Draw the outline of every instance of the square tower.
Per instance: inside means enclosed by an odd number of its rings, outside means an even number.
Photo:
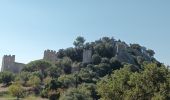
[[[83,63],[91,63],[92,61],[92,50],[84,50],[83,53]]]
[[[56,51],[52,50],[45,50],[44,53],[44,59],[43,57],[44,60],[49,61],[55,63],[57,60],[57,55]]]
[[[15,55],[4,55],[2,60],[2,64],[1,71],[9,71],[14,65],[15,67]]]

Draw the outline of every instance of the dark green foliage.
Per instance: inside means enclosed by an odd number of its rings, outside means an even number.
[[[92,100],[92,98],[90,96],[91,93],[89,93],[91,92],[86,89],[74,88],[70,88],[66,91],[67,92],[62,95],[61,96],[59,100]]]
[[[33,61],[27,64],[25,68],[24,67],[23,71],[33,72],[36,71],[40,71],[44,74],[46,69],[52,66],[49,62],[41,60],[35,60],[37,61]]]
[[[82,61],[82,58],[83,48],[75,48],[72,47],[68,48],[64,50],[65,49],[60,49],[58,52],[58,57],[61,58],[68,57],[73,61]]]
[[[94,64],[99,64],[101,62],[101,58],[98,54],[94,54],[92,57],[92,60]]]
[[[48,88],[49,87],[50,90],[56,90],[56,89],[61,87],[61,82],[57,81],[59,80],[54,79],[52,81],[51,79],[51,83],[50,81]]]
[[[58,92],[54,91],[50,91],[49,90],[48,95],[49,100],[58,100],[60,96],[60,94]]]
[[[114,41],[114,39],[111,39],[107,37],[103,37],[101,40],[96,41],[96,44],[93,46],[95,54],[99,54],[101,57],[105,57],[110,58],[114,56],[115,55],[115,51],[113,43]]]
[[[110,60],[110,64],[113,70],[115,70],[121,68],[122,64],[121,66],[121,62],[120,62],[114,57],[113,56]]]
[[[135,50],[141,51],[141,46],[138,44],[130,44],[130,47],[133,49],[137,49]]]
[[[95,66],[95,67],[97,71],[96,73],[97,73],[99,77],[102,77],[106,75],[111,73],[112,71],[111,66],[109,64],[105,63],[100,63],[100,64]]]
[[[65,52],[64,49],[60,49],[57,54],[58,59],[59,58],[63,58],[65,56]]]
[[[97,87],[98,92],[101,96],[101,99],[104,100],[115,100],[113,99],[120,100],[124,99],[131,100],[156,100],[154,99],[159,98],[162,100],[168,100],[169,97],[170,99],[170,80],[169,76],[170,74],[169,69],[168,69],[164,66],[157,66],[157,64],[152,63],[150,64],[144,65],[144,70],[140,72],[132,72],[132,69],[129,67],[125,67],[119,70],[114,71],[114,73],[110,76],[105,77],[100,81],[97,83],[98,89]]]
[[[95,83],[95,81],[98,77],[96,73],[94,72],[92,72],[94,71],[88,68],[83,68],[83,70],[82,68],[78,74],[78,77],[80,82],[82,83],[86,82],[84,83]]]
[[[64,88],[75,87],[76,85],[76,77],[73,75],[61,75],[58,79],[58,81],[62,83],[62,87]]]
[[[62,69],[61,68],[56,66],[51,66],[53,67],[48,68],[47,72],[48,76],[52,77],[53,78],[57,78],[61,75],[62,71]]]
[[[85,41],[84,37],[78,36],[74,42],[74,44],[73,42],[74,46],[78,48],[83,47]]]
[[[72,61],[70,58],[66,57],[62,60],[62,66],[65,74],[70,74],[71,72],[71,70],[72,68],[71,69]]]
[[[48,98],[48,91],[49,93],[48,89],[43,89],[40,94],[41,97],[44,98]]]
[[[98,100],[99,98],[98,94],[96,90],[96,84],[90,83],[84,83],[80,85],[79,86],[78,88],[83,89],[84,89],[90,92],[90,94],[93,99],[94,100]]]
[[[109,59],[105,57],[106,58],[102,58],[101,60],[101,63],[109,63]]]
[[[149,49],[148,51],[147,49],[147,53],[152,57],[154,56],[155,52],[153,50]]]
[[[0,82],[1,82],[6,85],[9,85],[14,79],[14,74],[10,72],[4,71],[6,72],[1,72],[0,75]]]
[[[58,99],[60,95],[60,92],[59,94],[58,89],[62,87],[62,83],[59,81],[57,80],[59,79],[54,79],[50,80],[50,82],[46,84],[44,90],[43,88],[40,94],[41,97],[45,98],[49,98],[51,100],[58,100]]]

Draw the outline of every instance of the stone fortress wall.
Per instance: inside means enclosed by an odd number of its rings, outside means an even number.
[[[114,50],[115,52],[115,56],[113,56],[121,62],[124,62],[132,64],[135,64],[136,63],[134,59],[137,59],[127,51],[129,50],[127,49],[131,49],[126,43],[118,41],[113,41]],[[16,73],[20,72],[25,65],[25,64],[15,62],[15,55],[4,55],[3,59],[2,60],[2,64],[1,71],[10,71]],[[58,60],[59,60],[57,56],[57,52],[54,50],[45,50],[44,53],[43,60],[49,61],[53,63],[54,63]],[[88,49],[84,49],[83,52],[83,58],[82,62],[83,64],[87,64],[92,62],[92,50]],[[133,54],[134,52],[135,54],[139,59],[139,57],[143,57],[148,61],[149,61],[151,57],[149,56],[147,51],[146,48],[143,47],[141,50],[141,52],[137,51],[138,50],[133,50]],[[74,63],[72,66],[73,72],[79,68],[74,68]]]
[[[53,50],[46,50],[45,49],[44,54],[43,60],[49,61],[54,63],[55,62],[57,61],[57,52]]]
[[[84,50],[83,53],[83,63],[91,63],[92,61],[92,50]]]
[[[20,72],[25,65],[26,64],[20,63],[15,62],[15,55],[4,55],[2,61],[1,71],[10,71],[16,73]]]
[[[15,62],[15,55],[4,55],[2,60],[2,64],[1,71],[9,71],[14,73],[18,73],[24,68],[25,64],[21,63]],[[53,63],[54,63],[58,60],[57,53],[56,51],[52,50],[45,50],[44,53],[43,60],[49,61]],[[83,53],[83,63],[90,63],[91,61],[92,51],[90,50],[84,50]]]

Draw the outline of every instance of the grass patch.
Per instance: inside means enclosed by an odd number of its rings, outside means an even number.
[[[23,100],[47,100],[49,99],[45,99],[38,96],[32,95],[29,96],[24,98]]]

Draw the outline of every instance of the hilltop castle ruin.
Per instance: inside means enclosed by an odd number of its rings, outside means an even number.
[[[134,65],[138,62],[142,61],[143,59],[147,61],[151,61],[152,57],[153,56],[150,56],[146,48],[142,47],[139,47],[142,49],[138,50],[128,45],[124,42],[118,41],[113,41],[113,49],[114,55],[112,56],[120,62],[132,64],[134,64]],[[15,55],[4,55],[3,59],[2,60],[2,64],[1,71],[10,71],[16,73],[20,72],[25,65],[25,64],[15,62]],[[44,53],[43,60],[48,61],[55,64],[58,59],[59,61],[58,53],[56,51],[52,50],[45,50]],[[93,52],[92,54],[93,49],[84,49],[82,54],[81,54],[83,58],[81,63],[86,64],[92,63],[92,58]],[[80,68],[75,68],[76,64],[73,64],[72,67],[73,72],[77,71]]]
[[[14,73],[18,73],[24,68],[25,64],[21,63],[15,62],[15,55],[4,55],[2,60],[2,64],[1,71],[9,71]],[[54,63],[58,60],[57,53],[56,51],[52,50],[45,50],[44,53],[43,60],[44,60]],[[93,60],[91,60],[92,52],[91,50],[84,50],[83,53],[83,63],[89,63]]]
[[[53,50],[46,50],[45,49],[44,54],[43,60],[49,61],[54,63],[55,62],[57,61],[57,52]]]
[[[16,73],[20,72],[25,65],[26,64],[15,62],[15,55],[4,55],[2,60],[2,64],[1,71],[10,71]]]

